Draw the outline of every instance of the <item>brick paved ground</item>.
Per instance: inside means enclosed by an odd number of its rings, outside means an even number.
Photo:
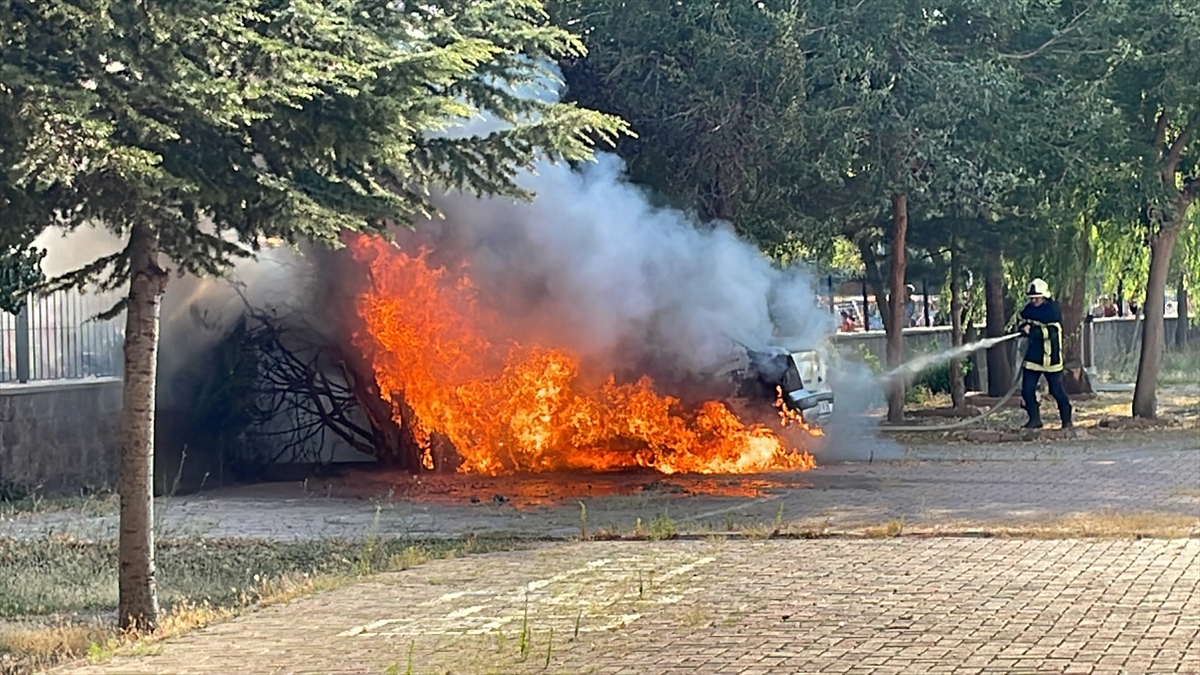
[[[1200,431],[1130,434],[1070,442],[942,445],[907,449],[903,461],[828,465],[804,474],[761,477],[758,497],[688,496],[699,489],[693,483],[646,474],[636,481],[660,486],[631,496],[567,498],[534,507],[493,500],[496,494],[511,493],[504,479],[469,477],[448,480],[447,494],[418,499],[399,499],[379,505],[370,499],[327,497],[321,486],[290,483],[251,486],[159,501],[162,536],[248,537],[270,539],[341,537],[361,538],[370,533],[420,536],[496,532],[568,537],[579,534],[579,500],[587,501],[589,527],[629,534],[641,518],[643,524],[666,513],[682,528],[705,533],[773,522],[780,514],[793,531],[819,530],[854,531],[902,517],[906,530],[957,531],[1037,523],[1079,513],[1147,513],[1195,515],[1200,523]],[[91,539],[116,536],[116,515],[85,518],[69,511],[20,517],[0,523],[0,536],[28,537],[62,533]],[[363,474],[361,480],[375,480],[369,487],[385,493],[389,484]],[[742,479],[724,479],[726,484],[746,484]],[[548,485],[546,493],[565,486]]]
[[[745,540],[703,536],[689,541],[563,543],[531,550],[437,562],[262,611],[155,647],[160,654],[62,668],[65,673],[211,673],[244,672],[384,673],[392,665],[397,673],[598,673],[630,675],[648,673],[992,673],[1200,673],[1200,540],[1039,540],[907,536],[896,539]],[[902,518],[905,532],[956,532],[1050,522],[1073,514],[1155,514],[1200,524],[1200,437],[1193,431],[1048,443],[942,445],[908,449],[901,461],[821,466],[814,472],[719,483],[759,487],[740,496],[716,496],[700,482],[646,477],[652,488],[633,495],[585,496],[606,490],[602,477],[540,485],[546,504],[494,500],[513,483],[477,477],[453,481],[392,501],[331,497],[319,486],[280,483],[162,501],[163,534],[277,539],[506,532],[570,537],[579,534],[579,508],[570,488],[587,500],[589,529],[628,532],[666,513],[681,531],[768,530],[778,517],[793,532],[860,530]],[[113,536],[114,519],[63,512],[20,516],[0,524],[0,536]],[[363,474],[362,496],[386,489],[388,482]]]
[[[158,654],[62,668],[62,673],[382,673],[392,665],[400,673],[597,673],[627,675],[657,673],[753,674],[776,673],[961,673],[1007,675],[1015,673],[1200,673],[1200,540],[1083,541],[1008,540],[975,538],[903,538],[888,540],[717,540],[581,543],[438,562],[258,612],[163,644]]]

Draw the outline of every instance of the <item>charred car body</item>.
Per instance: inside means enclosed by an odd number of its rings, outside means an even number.
[[[814,349],[761,351],[747,348],[744,354],[728,372],[728,377],[735,387],[735,397],[775,403],[781,395],[783,405],[801,415],[806,424],[819,426],[827,422],[833,414],[834,395],[828,383],[826,363],[819,350]]]

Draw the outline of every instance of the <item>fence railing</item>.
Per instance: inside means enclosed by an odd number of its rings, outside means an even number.
[[[113,307],[116,299],[111,294],[89,294],[74,290],[66,290],[43,296],[30,295],[21,313],[16,316],[0,311],[0,383],[82,378],[120,375],[122,362],[123,316],[101,321],[95,317]]]

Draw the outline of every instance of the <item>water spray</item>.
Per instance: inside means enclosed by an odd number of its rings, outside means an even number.
[[[900,377],[910,377],[935,364],[983,349],[989,348],[1015,338],[1024,336],[1020,333],[1013,333],[1002,336],[985,339],[919,358],[903,365],[881,376],[881,380],[888,382]],[[1023,368],[1015,368],[1014,373],[1014,380],[1009,390],[990,408],[974,417],[950,424],[933,426],[915,425],[887,425],[879,427],[882,431],[893,432],[922,431],[950,431],[966,427],[981,422],[1006,405],[1020,387]]]
[[[1019,332],[1002,336],[990,338],[966,344],[936,353],[922,356],[907,362],[892,370],[879,376],[880,381],[886,384],[897,380],[906,380],[933,366],[983,349],[987,349],[1020,336]]]

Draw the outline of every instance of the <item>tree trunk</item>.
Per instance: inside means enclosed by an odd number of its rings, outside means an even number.
[[[121,629],[152,630],[156,625],[158,612],[155,579],[153,516],[153,475],[155,399],[160,306],[168,275],[158,264],[157,234],[146,225],[138,224],[133,227],[128,249],[130,256],[130,279],[124,345],[124,376],[120,434],[119,619]]]
[[[1004,276],[1000,251],[994,246],[987,249],[985,261],[985,290],[986,316],[985,337],[991,338],[1003,336],[1006,331]],[[988,380],[987,387],[989,396],[996,397],[1003,396],[1011,386],[1012,374],[1012,367],[1009,361],[1007,344],[1001,344],[987,350]]]
[[[1187,347],[1188,329],[1188,295],[1182,273],[1177,286],[1176,305],[1177,303],[1177,319],[1175,333],[1175,347],[1177,351],[1185,351]]]
[[[893,194],[891,199],[893,210],[893,229],[890,273],[889,278],[889,312],[890,320],[887,326],[887,338],[886,357],[889,370],[897,368],[904,362],[904,346],[903,342],[905,273],[906,269],[905,248],[908,222],[907,197],[903,194]],[[890,384],[888,394],[888,422],[899,424],[903,422],[904,414],[905,383],[902,378],[896,378]]]
[[[1079,238],[1076,243],[1079,269],[1076,269],[1062,295],[1061,309],[1063,318],[1064,386],[1069,394],[1089,394],[1093,393],[1087,373],[1083,368],[1083,321],[1086,310],[1086,283],[1090,260],[1090,229],[1082,226]]]
[[[958,347],[963,345],[962,319],[961,272],[956,240],[952,240],[950,252],[950,289],[951,297],[950,306],[952,347]],[[962,360],[957,358],[950,361],[950,377],[952,404],[956,410],[965,408],[965,383],[962,368]]]
[[[1133,417],[1155,419],[1157,406],[1156,387],[1163,352],[1165,327],[1164,322],[1165,307],[1164,296],[1172,252],[1182,226],[1182,220],[1186,214],[1185,209],[1178,212],[1175,223],[1161,229],[1151,237],[1151,257],[1146,296],[1143,307],[1142,343],[1132,409]]]
[[[886,333],[891,325],[891,318],[887,303],[885,301],[885,291],[882,276],[875,253],[871,248],[868,238],[864,236],[858,239],[859,252],[864,262],[866,279],[876,297],[876,303],[881,323]],[[865,304],[864,312],[868,311]]]
[[[741,172],[733,168],[741,165],[740,157],[732,156],[718,161],[712,185],[712,190],[709,202],[710,219],[722,220],[731,223],[735,221],[735,196],[742,179]]]

